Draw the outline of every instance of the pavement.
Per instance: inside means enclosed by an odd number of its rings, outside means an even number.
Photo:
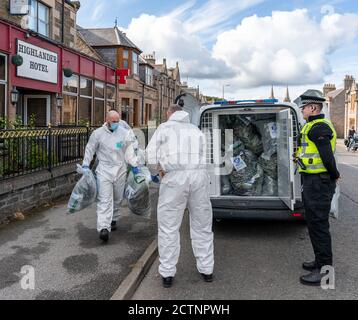
[[[158,259],[156,260],[134,295],[132,300],[221,300],[225,299],[230,300],[259,300],[263,299],[274,300],[282,299],[287,300],[328,300],[341,299],[354,300],[358,299],[358,256],[357,252],[358,234],[358,154],[349,153],[344,149],[343,141],[339,141],[338,150],[339,166],[343,179],[341,185],[340,210],[340,220],[331,219],[331,229],[332,235],[336,277],[335,290],[324,290],[319,287],[307,287],[299,284],[299,277],[307,273],[300,267],[303,261],[312,260],[313,254],[306,226],[303,222],[249,221],[224,220],[219,223],[214,223],[215,264],[214,283],[204,283],[196,269],[190,242],[188,215],[185,216],[181,230],[181,252],[173,287],[169,289],[162,288],[161,279],[158,273]]]
[[[59,203],[53,208],[27,216],[25,220],[0,226],[0,300],[35,300],[48,300],[52,299],[63,300],[81,300],[90,299],[107,300],[111,298],[113,294],[151,243],[156,239],[157,231],[156,217],[157,195],[157,189],[151,189],[152,213],[151,218],[143,218],[130,213],[128,208],[124,206],[117,231],[112,232],[108,244],[104,244],[99,240],[96,228],[96,214],[95,205],[81,212],[71,215],[66,214],[67,201]],[[24,290],[21,285],[25,280],[26,271],[22,275],[21,271],[24,266],[30,266],[34,268],[35,276],[35,290]]]

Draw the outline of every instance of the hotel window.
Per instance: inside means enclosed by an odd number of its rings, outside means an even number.
[[[5,116],[6,114],[7,90],[7,57],[4,55],[0,54],[0,118]]]
[[[32,0],[31,2],[30,11],[28,17],[28,28],[39,33],[45,36],[49,37],[49,11],[50,11],[49,7],[48,7],[36,0]]]
[[[123,50],[123,68],[125,69],[129,69],[129,51],[127,50]]]
[[[82,124],[91,123],[92,121],[92,107],[93,87],[92,89],[93,82],[92,80],[87,78],[81,77],[80,80],[80,96],[79,100],[78,117],[79,124],[84,125]]]
[[[134,52],[132,53],[133,67],[133,74],[138,75],[138,54]]]
[[[103,125],[105,116],[104,117],[105,97],[105,85],[104,83],[99,81],[95,81],[95,89],[94,110],[94,125],[97,126],[101,126]]]
[[[107,112],[111,110],[115,110],[116,108],[115,102],[116,94],[116,88],[115,86],[107,85],[106,98],[106,110]]]
[[[65,77],[63,74],[63,96],[64,98],[62,110],[62,124],[69,125],[73,125],[77,124],[77,115],[78,87],[78,83],[79,79],[78,75],[73,75],[70,77]]]

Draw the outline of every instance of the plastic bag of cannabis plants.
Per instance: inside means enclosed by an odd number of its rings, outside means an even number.
[[[77,172],[83,175],[77,183],[74,188],[67,206],[67,213],[72,214],[80,211],[88,207],[93,204],[96,200],[97,196],[97,185],[95,176],[91,170],[84,171],[80,165],[77,165]]]
[[[236,126],[234,128],[234,141],[241,140],[245,146],[245,148],[251,150],[258,157],[263,151],[263,145],[262,141],[261,136],[256,127],[252,122],[244,117],[241,116],[237,118]]]
[[[265,175],[263,183],[262,191],[262,195],[265,196],[278,196],[278,185],[277,180],[274,179],[267,175]]]
[[[262,191],[263,175],[263,171],[257,160],[258,160],[254,153],[249,150],[245,150],[239,153],[241,154],[233,159],[234,168],[229,178],[233,189],[233,194],[241,196],[250,196],[261,195]]]
[[[140,173],[134,175],[132,171],[129,172],[126,184],[125,191],[125,197],[127,200],[130,211],[134,214],[145,217],[149,218],[151,214],[151,208],[150,193],[149,186],[151,178],[150,173],[147,167],[140,167]]]
[[[277,153],[275,153],[270,156],[269,156],[264,153],[260,156],[260,157],[258,161],[262,168],[265,174],[272,178],[272,179],[277,180],[278,176]]]

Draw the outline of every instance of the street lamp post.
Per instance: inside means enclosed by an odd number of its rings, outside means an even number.
[[[225,100],[225,87],[229,87],[231,85],[229,84],[224,84],[222,88],[223,96],[223,100]]]

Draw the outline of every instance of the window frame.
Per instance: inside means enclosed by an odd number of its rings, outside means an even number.
[[[34,4],[35,10],[35,16],[33,16],[29,14],[28,16],[34,19],[35,30],[34,30],[30,28],[29,29],[38,33],[44,36],[49,38],[50,36],[50,21],[51,17],[50,16],[50,12],[51,8],[44,3],[40,1],[36,0],[32,0]],[[39,8],[40,6],[44,7],[46,9],[47,13],[47,22],[40,19],[39,14]],[[39,20],[47,26],[47,34],[45,34],[39,31]]]
[[[80,78],[79,83],[78,102],[78,116],[77,123],[81,120],[79,119],[80,113],[80,102],[81,98],[89,99],[91,102],[90,113],[91,113],[89,121],[91,126],[94,122],[94,116],[93,112],[94,102],[94,82],[97,80],[95,79],[84,76],[81,75]],[[84,95],[81,94],[81,80],[83,79],[90,80],[91,82],[91,84],[92,96],[88,96]]]
[[[146,66],[145,69],[145,80],[147,85],[152,86],[153,86],[153,69],[148,66]]]
[[[96,103],[97,101],[101,101],[103,103],[102,114],[103,112],[103,117],[102,122],[106,121],[105,120],[106,99],[106,88],[107,90],[106,82],[101,81],[96,79],[94,79],[93,84],[94,89],[93,96],[93,103],[92,107],[93,111],[93,125],[97,126],[97,123],[95,123],[95,113]],[[103,98],[99,97],[96,96],[96,84],[99,83],[103,85]]]
[[[139,54],[135,53],[137,52],[132,51],[132,61],[133,75],[139,75]],[[136,62],[134,58],[134,57],[136,56]]]
[[[109,102],[114,104],[114,108],[116,108],[116,86],[114,85],[108,84],[110,83],[105,83],[105,111],[107,112],[109,111],[107,107],[108,107],[108,105],[107,103]],[[109,99],[108,96],[108,88],[113,88],[114,90],[114,97],[113,99]]]
[[[0,56],[4,57],[4,64],[5,68],[4,71],[4,79],[0,79],[0,84],[3,85],[4,85],[5,92],[4,99],[4,115],[1,115],[0,113],[0,117],[6,117],[7,115],[8,105],[7,107],[8,97],[8,57],[7,55],[0,52]]]
[[[123,69],[129,69],[129,55],[130,51],[126,49],[123,49],[122,54],[123,65]],[[125,57],[125,52],[127,53]]]
[[[64,72],[62,72],[62,78],[63,76],[62,83],[62,92],[63,96],[77,97],[76,98],[76,114],[75,125],[78,125],[78,120],[79,112],[78,114],[79,108],[79,89],[80,79],[80,75],[74,73],[71,77],[67,77],[64,74]],[[64,80],[66,78],[71,78],[74,76],[78,77],[77,78],[77,93],[69,92],[70,91],[65,91]],[[61,109],[61,124],[65,124],[63,122],[63,106]]]

